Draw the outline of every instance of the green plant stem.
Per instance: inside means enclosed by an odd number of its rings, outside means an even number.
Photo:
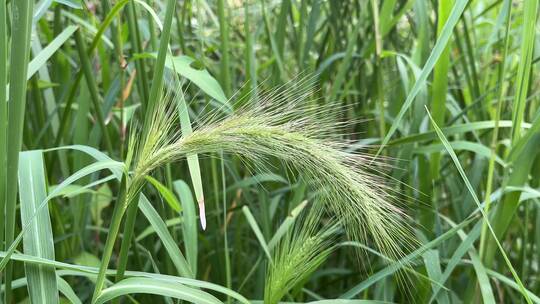
[[[529,86],[531,74],[532,62],[536,33],[536,24],[538,13],[538,8],[540,4],[540,0],[525,0],[523,6],[523,26],[521,51],[516,83],[516,92],[513,104],[512,118],[513,124],[511,141],[512,139],[512,146],[520,138],[522,130],[521,130],[524,117],[525,107]]]
[[[375,54],[376,60],[375,68],[376,80],[376,93],[379,109],[379,131],[381,139],[383,139],[386,133],[385,120],[384,94],[383,87],[383,71],[381,54],[382,52],[382,39],[380,31],[379,14],[378,4],[376,0],[372,0],[371,3],[373,19],[373,24],[375,31],[375,42],[376,50]]]
[[[123,279],[127,264],[129,249],[133,235],[135,225],[135,221],[138,211],[138,204],[131,204],[127,210],[126,219],[124,225],[124,232],[121,244],[120,254],[119,255],[117,268],[116,279],[117,282]]]
[[[226,96],[228,99],[231,95],[231,84],[229,48],[228,25],[227,20],[227,16],[226,12],[227,8],[225,6],[224,0],[218,0],[217,2],[219,25],[220,29],[221,49],[221,74],[220,72],[221,82]]]
[[[7,41],[6,7],[7,5],[6,1],[2,0],[0,2],[0,218],[5,218],[6,193],[7,171],[6,173],[7,157],[7,120],[8,116],[7,99],[7,93],[6,89],[7,85],[7,50],[8,46]],[[0,250],[5,250],[4,239],[5,225],[0,223]],[[1,286],[3,274],[0,272],[0,284]],[[0,294],[0,303],[4,302]]]
[[[157,58],[152,79],[152,83],[149,95],[148,104],[145,114],[145,128],[150,125],[150,121],[152,117],[153,110],[156,104],[160,99],[163,87],[163,82],[165,62],[168,53],[170,36],[175,8],[176,0],[168,0],[165,11],[166,13],[161,36]],[[146,135],[147,130],[143,131]]]
[[[82,68],[88,87],[96,116],[96,119],[101,129],[105,142],[105,147],[112,157],[113,153],[112,143],[106,127],[103,113],[99,96],[97,84],[94,77],[94,73],[86,50],[86,46],[82,36],[81,30],[75,31],[75,39],[77,48],[81,63]]]
[[[223,151],[220,156],[221,160],[221,168],[222,190],[222,200],[223,222],[223,229],[224,247],[225,267],[226,283],[226,287],[230,289],[232,288],[232,280],[230,262],[229,247],[228,242],[228,238],[227,231],[228,233],[227,214],[227,197],[225,172],[224,159]],[[227,303],[230,303],[230,297],[227,297]]]
[[[99,269],[98,275],[96,281],[94,292],[92,298],[92,303],[94,303],[99,295],[104,286],[106,276],[106,272],[111,259],[114,246],[121,225],[123,214],[125,213],[127,201],[126,177],[124,176],[121,181],[119,198],[115,204],[111,222],[107,236]]]
[[[0,3],[0,217],[5,218],[4,210],[5,212],[6,192],[6,173],[7,141],[6,143],[7,135],[7,124],[8,112],[7,93],[6,89],[7,83],[7,49],[8,47],[7,42],[6,19],[6,2],[3,0]],[[0,227],[0,249],[4,250],[4,226],[3,223]],[[0,275],[0,284],[1,282],[1,273]]]
[[[135,220],[137,216],[138,210],[138,204],[133,203],[128,206],[126,218],[124,225],[124,231],[117,263],[116,282],[121,281],[124,277],[125,272],[128,260],[128,255],[133,235],[135,224]],[[113,299],[113,303],[119,303],[119,298],[114,300]]]
[[[155,71],[147,107],[147,114],[152,113],[154,107],[162,90],[163,84],[163,71],[165,63],[165,57],[167,53],[170,34],[170,28],[174,14],[175,0],[169,0],[167,6],[165,20],[165,27],[163,30],[160,43],[160,49],[158,54],[158,58],[156,66],[154,70]],[[132,204],[128,208],[126,221],[124,225],[124,236],[120,250],[120,254],[118,260],[118,265],[116,275],[117,282],[123,278],[127,263],[129,248],[135,227],[135,221],[138,209],[137,204]],[[152,115],[148,115],[145,117],[149,118]]]
[[[142,41],[141,41],[139,29],[136,22],[136,17],[135,4],[131,1],[130,1],[127,8],[128,30],[130,35],[129,36],[133,51],[133,53],[143,53]],[[142,109],[142,113],[146,113],[146,109],[148,102],[149,95],[148,88],[148,78],[146,72],[146,63],[144,59],[134,61],[137,73],[137,86],[142,103],[141,104]]]
[[[19,154],[22,144],[22,140],[24,121],[24,117],[26,102],[27,74],[30,49],[30,38],[34,1],[12,1],[12,14],[10,70],[10,85],[8,111],[8,123],[9,131],[7,135],[7,140],[6,191],[7,189],[5,212],[5,245],[6,247],[14,241],[17,197],[18,188],[17,183]],[[9,262],[6,267],[5,272],[5,303],[12,303],[12,289],[13,263]]]
[[[491,193],[493,186],[493,181],[495,162],[496,151],[499,131],[499,124],[501,116],[503,99],[504,99],[504,84],[503,84],[505,72],[505,64],[509,46],[509,37],[511,9],[512,8],[511,1],[509,0],[505,2],[508,6],[508,10],[506,20],[503,55],[498,70],[498,78],[500,83],[498,89],[497,107],[495,117],[495,126],[493,132],[491,143],[491,156],[489,161],[486,185],[486,192],[484,212],[488,215],[491,205]],[[482,260],[485,254],[485,249],[488,232],[487,222],[484,220],[481,233],[479,255]]]
[[[154,21],[151,14],[148,12],[146,12],[147,21],[148,25],[148,29],[150,36],[149,43],[150,41],[150,50],[152,51],[156,50],[158,46],[158,42],[155,27]],[[153,1],[147,0],[146,1],[146,3],[150,6],[151,6]]]
[[[244,23],[245,39],[245,49],[246,71],[246,78],[250,85],[246,89],[250,95],[250,100],[258,101],[257,96],[257,76],[255,62],[255,52],[253,48],[253,35],[251,31],[250,17],[249,6],[247,0],[244,4],[245,24]]]

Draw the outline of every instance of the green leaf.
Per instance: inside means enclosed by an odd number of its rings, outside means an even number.
[[[27,78],[25,79],[29,80],[48,60],[71,36],[77,29],[78,31],[78,26],[70,25],[63,30],[53,41],[31,60],[28,66]]]
[[[19,178],[21,217],[21,222],[24,223],[30,222],[31,224],[23,236],[24,253],[38,257],[53,259],[55,258],[54,249],[54,240],[47,204],[44,208],[38,209],[42,201],[44,201],[47,195],[45,176],[43,162],[43,154],[41,150],[35,150],[20,153],[19,164]],[[26,276],[28,280],[28,287],[30,299],[35,303],[59,303],[58,286],[54,267],[30,265],[26,265],[25,270]]]
[[[491,157],[491,149],[482,144],[473,142],[465,141],[451,141],[450,144],[454,150],[464,150],[472,152],[482,156],[488,159]],[[435,152],[444,151],[445,149],[443,144],[433,144],[430,145],[418,147],[413,150],[416,153],[431,153]],[[497,155],[495,155],[495,161],[502,166],[506,166],[505,161]]]
[[[428,274],[431,279],[435,282],[439,281],[442,275],[440,265],[440,260],[439,251],[431,249],[427,251],[423,254],[424,263]],[[438,303],[450,303],[448,295],[446,292],[441,292],[437,298]],[[439,288],[437,284],[432,283],[432,287],[433,291],[437,290]]]
[[[79,299],[69,284],[63,278],[59,277],[57,277],[58,284],[58,288],[63,295],[73,304],[82,304],[81,300]]]
[[[439,236],[435,239],[430,241],[399,260],[394,262],[370,276],[365,280],[356,285],[339,297],[342,299],[351,299],[372,285],[386,277],[394,273],[415,259],[421,257],[423,253],[432,248],[434,248],[446,240],[452,237],[461,229],[470,223],[473,219],[469,218]]]
[[[195,196],[199,207],[199,216],[201,225],[203,230],[206,230],[206,225],[205,204],[203,188],[198,155],[196,154],[188,154],[187,159],[190,176],[194,187]],[[183,135],[186,136],[193,132],[189,115],[189,111],[185,100],[182,92],[180,92],[180,98],[177,99],[177,107],[179,114],[181,129]]]
[[[56,2],[65,5],[74,9],[83,9],[83,7],[81,3],[81,0],[53,0]]]
[[[19,234],[11,244],[7,250],[7,254],[5,256],[0,262],[0,271],[4,269],[9,260],[11,253],[12,255],[22,239],[24,233],[30,228],[38,213],[42,209],[46,207],[50,199],[56,196],[68,186],[81,178],[96,172],[106,169],[113,171],[118,170],[122,171],[124,168],[124,164],[120,162],[109,160],[110,161],[104,160],[86,166],[67,178],[52,191],[48,195],[39,205],[36,209],[36,213],[33,214],[32,217],[25,222]]]
[[[428,115],[439,138],[440,139],[455,165],[461,177],[465,184],[467,189],[473,198],[480,211],[485,222],[506,264],[520,288],[521,294],[529,304],[532,302],[529,296],[526,292],[522,282],[521,281],[507,255],[504,249],[500,243],[488,217],[481,206],[481,204],[460,163],[458,158],[450,144],[441,130],[435,122],[432,117],[429,111],[427,111]]]
[[[140,209],[148,220],[158,235],[177,270],[180,275],[185,277],[192,278],[194,277],[193,273],[188,263],[178,247],[175,241],[167,229],[167,227],[157,212],[152,206],[146,197],[141,193],[138,205]]]
[[[419,76],[413,87],[407,97],[399,112],[395,118],[377,153],[378,156],[382,150],[388,143],[400,124],[402,119],[409,108],[424,85],[429,75],[433,69],[439,58],[444,51],[452,33],[452,32],[465,8],[469,2],[469,0],[457,0],[449,15],[447,20],[442,29],[430,55]]]
[[[182,208],[182,225],[183,227],[182,232],[184,240],[184,246],[187,260],[195,276],[197,272],[197,262],[198,242],[197,219],[195,205],[190,187],[182,180],[173,181],[173,186],[180,199]]]
[[[204,304],[223,303],[210,294],[203,291],[175,283],[168,282],[168,281],[149,278],[127,278],[102,291],[100,295],[93,304],[101,304],[123,295],[144,293],[142,294],[153,294],[161,296],[165,296],[187,301],[198,304]]]
[[[229,104],[224,92],[216,79],[205,69],[199,69],[192,66],[195,61],[196,60],[188,56],[183,55],[181,56],[167,56],[165,63],[165,66],[169,69],[188,79],[192,82],[204,92],[221,103],[225,107],[230,110],[232,109]],[[138,55],[142,58],[157,58],[157,54],[153,53],[147,53]]]
[[[525,0],[523,6],[524,16],[523,20],[524,24],[521,42],[521,51],[517,75],[516,86],[516,92],[513,104],[512,119],[513,124],[511,140],[514,144],[521,136],[521,127],[524,119],[526,102],[531,75],[531,71],[536,33],[536,24],[538,14],[539,0]]]
[[[180,212],[182,209],[180,204],[171,190],[170,190],[157,180],[154,178],[150,176],[145,176],[145,179],[151,183],[165,200],[170,207],[177,212]]]
[[[148,278],[169,282],[177,285],[181,284],[198,288],[206,289],[218,292],[236,299],[243,304],[248,304],[250,303],[245,297],[234,291],[219,285],[207,282],[183,277],[179,277],[167,275],[135,271],[126,271],[125,275],[129,277]],[[76,265],[27,255],[14,253],[16,254],[10,254],[8,259],[28,263],[35,265],[41,265],[55,267],[62,270],[58,271],[59,274],[81,276],[96,280],[95,279],[99,269],[96,267],[92,267]],[[111,269],[107,270],[107,275],[114,275],[117,271]],[[6,252],[0,251],[0,257],[4,258],[8,256]]]
[[[272,237],[268,243],[269,250],[273,249],[292,226],[296,220],[298,216],[304,209],[308,203],[307,201],[304,201],[294,208],[279,227]]]
[[[264,237],[253,215],[247,206],[245,206],[241,208],[243,212],[258,240],[263,250],[269,261],[273,261],[270,253],[270,249],[269,249]]]

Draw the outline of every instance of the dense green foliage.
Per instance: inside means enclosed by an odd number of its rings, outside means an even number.
[[[85,0],[0,0],[0,219],[0,303],[183,303],[276,303],[281,302],[360,303],[540,303],[540,69],[539,0],[346,0]]]

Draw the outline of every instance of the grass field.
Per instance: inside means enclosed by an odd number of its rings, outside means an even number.
[[[97,0],[0,0],[0,303],[442,303],[540,303],[540,49],[539,0]]]

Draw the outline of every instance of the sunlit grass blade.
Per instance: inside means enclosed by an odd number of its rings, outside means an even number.
[[[46,63],[48,59],[52,57],[57,50],[69,39],[78,28],[77,26],[71,25],[64,29],[60,35],[59,35],[38,54],[29,62],[27,76],[27,81]]]
[[[210,294],[194,288],[184,286],[180,284],[148,278],[127,278],[103,290],[99,297],[95,301],[94,303],[99,304],[105,303],[115,298],[123,295],[143,293],[149,294],[153,294],[161,296],[166,296],[198,304],[206,304],[223,303]]]
[[[116,161],[108,160],[103,160],[91,164],[79,170],[67,178],[60,184],[54,188],[54,190],[49,192],[47,196],[36,208],[36,212],[32,215],[31,219],[24,223],[23,224],[21,231],[18,235],[6,250],[6,253],[0,262],[0,271],[3,271],[10,259],[10,256],[14,253],[24,234],[29,229],[30,229],[33,222],[37,216],[39,211],[43,209],[53,197],[55,197],[66,188],[81,178],[102,170],[119,170],[123,171],[124,167],[124,164]]]
[[[19,179],[21,210],[21,223],[32,222],[30,229],[27,230],[23,237],[24,253],[38,257],[49,259],[55,259],[54,248],[54,238],[52,232],[49,210],[46,206],[39,211],[37,209],[41,203],[47,198],[46,180],[44,174],[45,172],[43,164],[44,160],[42,150],[21,152],[19,163]],[[57,279],[54,267],[39,266],[33,265],[26,265],[25,270],[26,276],[28,280],[28,286],[30,298],[33,302],[48,303],[59,303]],[[34,214],[38,215],[33,219]]]
[[[11,17],[11,47],[9,69],[10,84],[7,123],[6,129],[7,135],[7,146],[0,142],[0,146],[4,146],[7,150],[6,177],[6,196],[0,200],[5,201],[5,213],[4,217],[5,233],[5,248],[11,245],[14,240],[15,232],[16,207],[18,190],[16,177],[18,172],[19,152],[22,147],[22,141],[25,111],[26,105],[26,93],[27,83],[26,78],[30,52],[30,38],[34,1],[16,1],[11,3],[12,12]],[[13,266],[10,262],[5,271],[5,297],[6,303],[10,303],[12,299],[11,283],[13,275]],[[3,0],[0,5],[4,6],[6,4]],[[4,119],[1,123],[6,123]],[[3,24],[1,28],[5,28]]]
[[[250,302],[245,297],[234,291],[219,285],[204,281],[181,277],[137,271],[126,271],[126,276],[134,278],[148,278],[157,281],[162,281],[178,285],[183,285],[195,288],[200,288],[210,290],[230,296],[235,299],[244,304],[249,304]],[[28,255],[15,253],[15,254],[9,256],[11,260],[17,261],[39,266],[45,266],[58,268],[57,273],[65,275],[72,275],[89,278],[90,279],[95,279],[99,269],[95,267],[78,265],[41,258]],[[109,269],[105,272],[109,275],[113,275],[117,272],[113,269]],[[0,257],[4,258],[7,256],[6,252],[0,251]],[[108,286],[112,283],[108,282]]]

